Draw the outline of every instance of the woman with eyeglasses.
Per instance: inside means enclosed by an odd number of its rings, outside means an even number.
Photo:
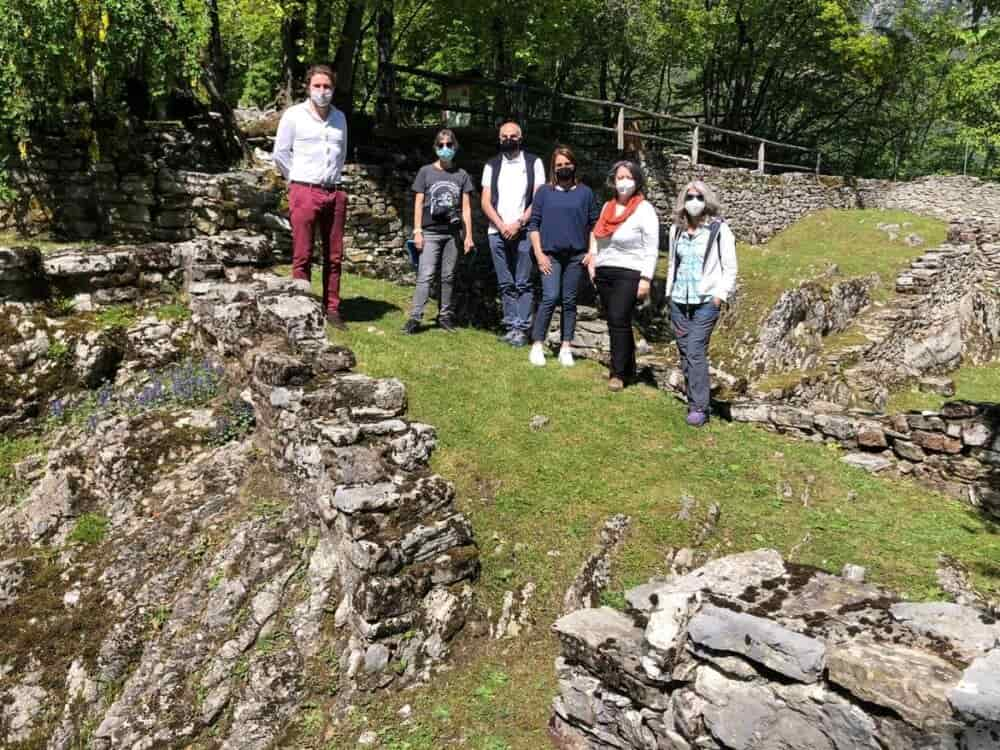
[[[570,147],[560,146],[554,149],[550,163],[550,181],[536,192],[528,225],[529,237],[537,264],[542,276],[542,300],[537,310],[532,330],[532,345],[528,361],[535,366],[545,366],[544,343],[555,307],[561,300],[561,346],[558,358],[562,366],[574,366],[571,343],[575,335],[577,291],[584,272],[583,260],[593,240],[592,231],[599,215],[592,190],[579,182],[576,157]]]
[[[403,326],[402,333],[413,334],[419,330],[424,307],[428,301],[431,283],[440,263],[440,301],[437,326],[446,331],[455,331],[451,302],[459,245],[467,255],[473,248],[470,194],[474,186],[466,171],[453,165],[459,145],[452,129],[441,129],[435,139],[436,160],[420,169],[412,185],[415,196],[414,209],[414,244],[420,256],[410,317]]]
[[[670,301],[671,319],[686,383],[688,406],[687,425],[700,428],[708,421],[710,412],[710,386],[708,352],[709,341],[720,314],[720,308],[735,288],[737,272],[737,262],[734,235],[720,216],[720,206],[710,188],[702,181],[689,182],[679,193],[674,207],[674,223],[670,228],[669,243],[670,257],[666,286],[666,296]]]

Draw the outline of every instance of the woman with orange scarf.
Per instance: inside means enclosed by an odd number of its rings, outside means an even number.
[[[590,252],[584,261],[597,288],[607,318],[611,349],[611,362],[608,386],[611,391],[620,391],[636,374],[635,343],[632,331],[632,316],[637,302],[648,295],[658,256],[659,236],[659,222],[654,206],[644,198],[645,177],[639,165],[631,161],[618,161],[609,174],[609,182],[615,196],[605,204],[593,232],[595,240]]]

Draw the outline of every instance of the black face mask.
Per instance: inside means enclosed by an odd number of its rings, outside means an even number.
[[[516,152],[520,149],[520,140],[505,139],[500,141],[500,151],[503,153],[508,154]]]
[[[556,169],[555,173],[557,178],[560,182],[564,182],[571,181],[575,174],[575,166],[564,166]]]

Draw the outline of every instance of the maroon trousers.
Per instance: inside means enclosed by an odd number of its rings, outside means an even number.
[[[329,191],[316,187],[291,182],[289,186],[289,203],[293,250],[292,263],[292,278],[311,280],[312,248],[315,227],[318,223],[323,249],[323,304],[327,312],[339,312],[340,300],[340,284],[347,201],[347,194],[342,190]]]

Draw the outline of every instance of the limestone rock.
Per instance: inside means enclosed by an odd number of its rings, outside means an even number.
[[[1000,624],[982,611],[969,606],[944,602],[928,602],[920,603],[898,602],[889,609],[893,618],[916,632],[948,641],[967,658],[972,659],[1000,646]]]
[[[994,649],[985,655],[977,658],[963,673],[960,681],[948,695],[948,699],[955,710],[965,715],[989,722],[1000,723],[1000,649]]]

